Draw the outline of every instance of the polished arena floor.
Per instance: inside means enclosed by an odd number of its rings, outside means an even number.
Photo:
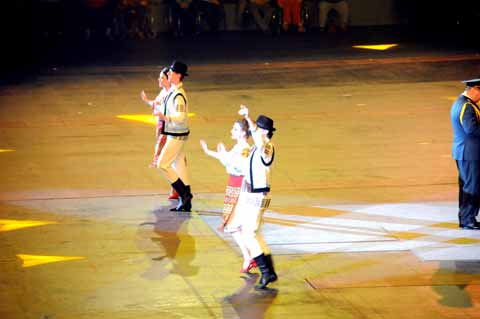
[[[463,90],[462,80],[480,76],[478,49],[461,41],[408,37],[392,29],[362,29],[342,34],[290,34],[270,38],[254,32],[202,34],[194,38],[136,40],[69,47],[57,42],[33,52],[30,60],[5,76],[0,87],[0,317],[5,319],[122,318],[360,318],[385,319],[480,318],[480,232],[457,228],[457,174],[451,155],[450,105]],[[276,155],[273,176],[272,204],[265,215],[264,234],[273,252],[280,280],[263,292],[253,290],[258,274],[240,275],[241,257],[231,237],[217,232],[227,175],[222,166],[202,152],[198,140],[205,139],[212,148],[220,141],[232,146],[229,132],[240,104],[248,104],[254,116],[265,113],[275,120]],[[156,79],[160,69],[178,58],[189,64],[189,75],[184,83],[190,99],[191,136],[186,147],[194,200],[191,214],[168,211],[175,203],[167,200],[169,186],[157,170],[148,167],[154,147],[154,126],[147,107],[139,100],[142,88],[150,97],[157,93]],[[391,44],[388,50],[372,50],[353,46]]]

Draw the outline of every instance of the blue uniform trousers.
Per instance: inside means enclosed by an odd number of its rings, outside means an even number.
[[[460,226],[475,223],[476,219],[475,218],[478,214],[480,207],[480,161],[474,160],[456,160],[459,176],[459,214],[458,214]]]

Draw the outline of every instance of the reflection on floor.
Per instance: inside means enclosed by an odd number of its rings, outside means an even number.
[[[265,237],[275,254],[294,254],[340,252],[367,252],[410,251],[423,260],[480,260],[480,232],[460,229],[456,219],[456,203],[403,203],[399,204],[347,205],[316,206],[309,208],[303,208],[295,207],[282,209],[282,213],[271,211],[266,213],[265,225],[263,229]],[[203,216],[204,220],[209,224],[214,231],[219,218],[215,216]],[[295,215],[295,210],[300,210],[302,215]]]

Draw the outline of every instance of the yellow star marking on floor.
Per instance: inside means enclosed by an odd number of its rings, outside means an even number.
[[[390,236],[399,239],[408,240],[412,240],[421,237],[426,236],[426,234],[411,232],[393,232],[388,235]]]
[[[58,222],[50,221],[46,221],[24,220],[18,220],[0,219],[0,232],[5,231],[9,231],[23,228],[40,226],[52,224],[56,224]]]
[[[459,227],[458,223],[442,222],[440,223],[438,223],[430,225],[430,227],[437,227],[442,228],[455,229],[459,228]]]
[[[453,239],[446,241],[446,243],[457,244],[464,245],[475,244],[480,243],[480,239],[468,238],[457,238]]]
[[[153,115],[141,114],[125,114],[123,115],[117,115],[116,117],[118,118],[127,120],[140,122],[153,125],[156,125],[157,121],[156,117],[152,116]],[[195,113],[188,113],[188,117],[190,117],[190,118],[195,116]]]
[[[22,267],[24,268],[36,266],[49,263],[68,261],[75,260],[85,259],[85,257],[75,256],[48,256],[34,255],[20,254],[15,255],[21,259],[22,259]]]
[[[381,44],[377,45],[356,45],[352,47],[355,48],[366,49],[373,50],[378,50],[382,51],[390,49],[390,48],[398,46],[398,44]]]
[[[12,149],[0,149],[0,153],[10,152],[14,152],[14,150]]]
[[[450,96],[448,97],[445,98],[451,101],[454,101],[459,97],[457,96]]]

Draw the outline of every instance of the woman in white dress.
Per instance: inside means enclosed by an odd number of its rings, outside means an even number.
[[[231,132],[231,138],[237,142],[228,152],[222,142],[217,145],[217,151],[210,150],[204,140],[200,140],[200,144],[206,154],[219,160],[224,165],[229,176],[224,199],[222,222],[218,229],[220,231],[230,233],[234,239],[241,251],[244,259],[241,270],[242,274],[247,272],[252,268],[257,266],[242,239],[241,228],[230,223],[235,219],[233,213],[239,196],[244,174],[243,170],[247,165],[247,159],[250,152],[250,146],[247,141],[250,135],[248,127],[248,122],[244,119],[236,121],[233,125]]]

